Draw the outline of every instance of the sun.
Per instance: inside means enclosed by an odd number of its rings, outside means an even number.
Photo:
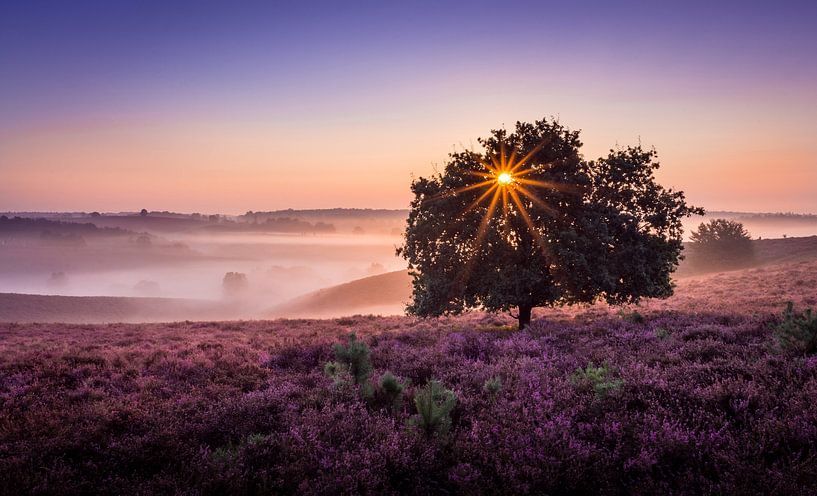
[[[500,143],[499,154],[486,154],[484,159],[480,160],[480,169],[468,170],[468,174],[482,179],[460,187],[446,191],[425,201],[433,201],[446,197],[457,196],[469,191],[482,190],[481,194],[464,210],[463,215],[487,203],[487,207],[479,226],[472,246],[474,254],[480,250],[492,223],[508,228],[512,216],[518,216],[523,221],[543,255],[550,257],[547,240],[541,235],[539,222],[531,217],[529,209],[536,207],[548,215],[557,216],[556,207],[550,204],[540,197],[540,190],[573,191],[572,187],[564,184],[531,177],[547,168],[552,167],[553,163],[528,164],[547,142],[543,141],[521,158],[517,155],[518,148],[514,147],[508,156],[505,143]],[[470,271],[470,266],[475,257],[471,257],[463,271],[465,278]]]

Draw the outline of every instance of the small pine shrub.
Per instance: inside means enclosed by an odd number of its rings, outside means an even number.
[[[496,396],[502,389],[502,383],[500,377],[496,376],[490,378],[485,381],[483,387],[483,391],[487,393],[492,396]]]
[[[403,402],[403,393],[409,382],[410,381],[403,382],[391,373],[387,371],[381,377],[379,382],[377,391],[378,395],[383,401],[391,407],[394,412],[398,411],[402,408]]]
[[[333,346],[336,362],[346,366],[355,384],[360,385],[364,385],[368,382],[373,370],[370,359],[370,350],[366,343],[357,339],[355,334],[350,334],[348,342],[346,345],[338,343]]]
[[[812,315],[812,309],[808,309],[802,313],[794,311],[794,307],[792,302],[788,302],[786,309],[783,313],[781,322],[776,326],[775,335],[781,348],[785,350],[808,355],[817,352],[817,316]]]
[[[620,390],[624,383],[623,379],[611,378],[609,368],[605,365],[597,367],[591,362],[584,368],[578,368],[572,375],[570,380],[573,385],[582,390],[592,390],[597,399],[601,399]]]
[[[451,427],[451,421],[450,414],[457,402],[454,392],[445,388],[439,381],[431,380],[421,389],[415,393],[414,402],[417,413],[412,419],[412,423],[418,426],[428,435],[436,434],[445,435]]]
[[[340,386],[347,383],[351,377],[348,368],[345,364],[335,361],[331,361],[324,364],[324,373],[333,379],[336,386]]]
[[[655,332],[657,338],[661,339],[662,340],[668,339],[670,337],[670,333],[667,329],[663,328],[657,328]]]

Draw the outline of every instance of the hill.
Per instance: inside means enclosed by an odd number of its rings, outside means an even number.
[[[364,278],[312,292],[279,305],[269,311],[266,317],[302,317],[315,318],[333,316],[372,313],[370,314],[402,314],[406,303],[411,299],[411,278],[407,271],[403,270]]]
[[[333,317],[356,314],[402,314],[406,303],[411,300],[412,284],[407,271],[397,271],[386,274],[365,278],[326,288],[301,296],[277,306],[269,311],[264,317],[305,317],[310,318]],[[790,262],[817,260],[817,235],[812,237],[762,240],[753,240],[756,256],[754,263],[745,269],[755,268]],[[701,271],[682,262],[677,273],[679,288],[682,292],[690,277],[704,277],[717,271]]]

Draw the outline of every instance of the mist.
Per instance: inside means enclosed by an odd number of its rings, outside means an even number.
[[[47,295],[84,298],[32,299],[24,312],[19,299],[9,306],[4,320],[74,321],[78,322],[186,320],[207,318],[250,319],[277,317],[335,317],[359,313],[400,314],[410,298],[411,286],[405,263],[394,251],[400,245],[407,211],[350,210],[336,209],[307,211],[249,212],[241,216],[162,213],[124,214],[7,214],[0,218],[0,294]],[[780,247],[773,240],[817,236],[817,215],[714,212],[685,220],[685,241],[701,223],[722,217],[742,222],[756,246],[756,257],[742,265],[764,264],[783,254],[797,254],[797,242]],[[675,278],[738,267],[730,261],[702,266],[694,256],[682,262]],[[799,243],[808,251],[813,243]],[[102,304],[98,297],[113,297]]]
[[[100,296],[197,300],[218,309],[218,315],[225,318],[247,319],[265,316],[270,309],[302,295],[339,284],[406,268],[405,263],[394,255],[401,238],[369,228],[370,234],[357,224],[344,232],[302,232],[298,233],[234,232],[240,225],[221,220],[217,225],[209,221],[193,228],[185,224],[169,230],[166,225],[143,231],[135,231],[121,227],[140,222],[137,228],[144,229],[150,221],[136,216],[104,216],[37,220],[33,217],[9,218],[7,214],[0,237],[0,293],[96,297]],[[178,318],[193,318],[197,316],[178,313]],[[156,224],[167,218],[157,217]]]

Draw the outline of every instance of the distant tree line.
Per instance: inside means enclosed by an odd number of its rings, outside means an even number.
[[[295,218],[304,217],[325,217],[348,218],[379,219],[385,218],[405,220],[408,215],[408,210],[402,209],[371,209],[349,208],[332,208],[330,209],[310,209],[302,210],[290,209],[260,212],[249,211],[243,215],[239,216],[239,220],[246,219],[263,219],[268,218],[291,217]]]
[[[83,235],[83,236],[92,235],[108,236],[113,235],[128,235],[135,234],[131,231],[119,228],[105,227],[99,227],[92,223],[79,223],[56,221],[40,218],[35,219],[29,218],[16,217],[10,218],[4,215],[0,217],[0,234],[38,235],[46,237],[59,235],[62,236],[70,234]]]
[[[245,222],[224,221],[215,226],[208,227],[211,229],[241,231],[264,232],[295,233],[331,233],[336,231],[335,226],[329,223],[319,222],[314,223],[294,218],[285,217],[281,218],[269,218],[262,221]]]

